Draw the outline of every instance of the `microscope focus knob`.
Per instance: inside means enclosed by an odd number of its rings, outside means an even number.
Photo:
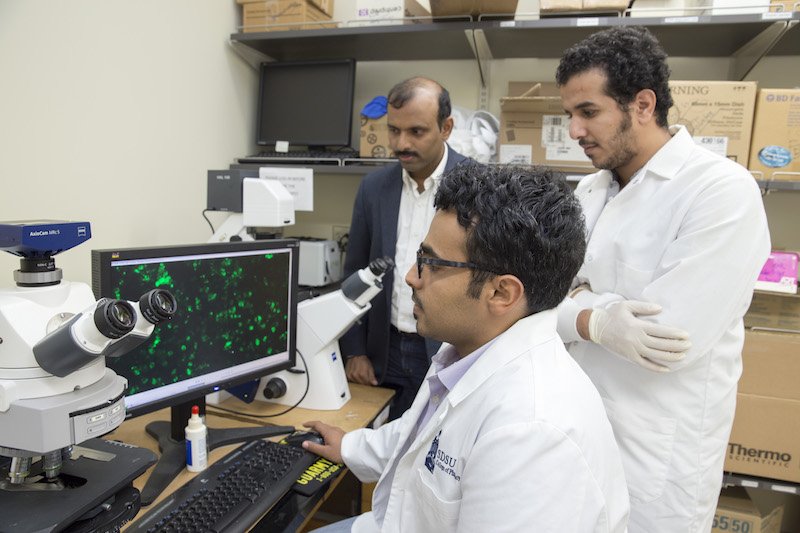
[[[287,387],[285,382],[282,378],[273,377],[268,380],[264,388],[263,393],[264,397],[268,399],[274,399],[279,398],[285,395],[287,391]]]

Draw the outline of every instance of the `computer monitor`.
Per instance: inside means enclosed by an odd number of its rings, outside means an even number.
[[[350,146],[355,76],[355,62],[350,59],[337,60],[268,62],[261,64],[258,104],[256,140],[259,145],[272,145],[279,141],[287,141],[292,145],[306,145],[311,149],[323,149],[327,147],[345,147]]]
[[[171,407],[171,420],[150,423],[146,430],[157,439],[162,452],[161,472],[154,472],[149,479],[169,482],[184,465],[184,431],[192,405],[199,405],[204,413],[205,395],[294,366],[296,348],[298,241],[287,239],[174,246],[92,250],[92,284],[95,296],[133,300],[154,287],[169,290],[178,302],[173,320],[158,325],[148,341],[125,355],[105,360],[108,366],[128,380],[126,407],[129,416],[137,416],[164,407]],[[294,428],[271,429],[267,427],[243,433],[241,428],[228,433],[209,429],[209,447],[289,431]],[[142,494],[143,504],[152,501],[164,487],[145,488]]]

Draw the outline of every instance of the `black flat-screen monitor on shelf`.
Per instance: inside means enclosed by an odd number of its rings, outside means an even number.
[[[159,443],[162,453],[161,471],[150,475],[155,484],[168,483],[184,465],[183,434],[193,404],[205,409],[205,395],[294,366],[296,349],[298,240],[285,239],[191,245],[92,250],[92,285],[95,296],[131,300],[154,288],[166,289],[174,295],[178,307],[172,320],[158,324],[148,341],[118,358],[107,358],[106,365],[128,380],[126,407],[129,416],[137,416],[165,407],[171,407],[171,420],[150,423],[146,429]],[[271,429],[255,428],[256,433],[209,431],[209,447],[244,439],[272,434]],[[147,485],[142,493],[142,501],[149,504],[164,487]]]
[[[290,146],[303,145],[313,149],[324,149],[328,147],[349,147],[351,139],[355,74],[355,61],[350,59],[336,60],[269,62],[261,63],[258,102],[256,141],[260,145],[273,145],[279,141],[288,141]]]

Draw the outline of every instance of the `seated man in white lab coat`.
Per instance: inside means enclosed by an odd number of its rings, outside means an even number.
[[[345,434],[341,429],[318,422],[306,423],[324,437],[324,444],[304,442],[305,449],[346,465],[364,482],[378,481],[370,513],[323,528],[327,531],[446,532],[624,532],[630,506],[620,456],[599,394],[568,353],[556,332],[556,307],[564,297],[584,257],[584,226],[579,205],[568,186],[550,171],[474,164],[455,168],[442,179],[435,198],[436,214],[406,280],[413,290],[414,314],[420,335],[444,341],[410,409],[402,417],[375,430],[363,429]]]

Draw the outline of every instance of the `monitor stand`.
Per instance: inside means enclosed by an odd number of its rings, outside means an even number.
[[[141,502],[143,506],[150,505],[186,466],[185,427],[191,415],[192,406],[198,405],[201,414],[205,414],[205,397],[171,407],[171,421],[160,421],[152,422],[146,426],[146,432],[157,440],[161,456],[151,473],[141,493]],[[218,429],[208,428],[207,444],[209,451],[224,445],[291,433],[296,429],[291,426],[259,426],[251,427]]]

